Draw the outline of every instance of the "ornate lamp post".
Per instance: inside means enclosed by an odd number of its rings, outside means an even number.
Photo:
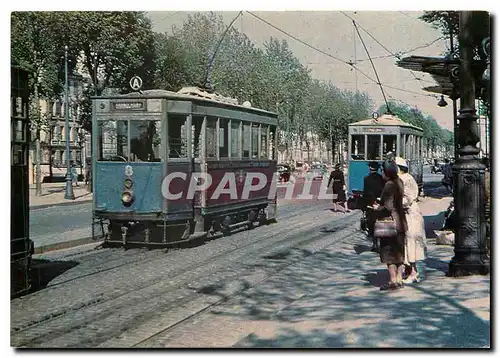
[[[66,144],[66,163],[67,165],[66,182],[65,199],[70,200],[74,200],[75,198],[72,185],[72,179],[70,157],[70,147],[69,124],[69,96],[68,73],[68,46],[65,46],[65,111],[65,122]]]
[[[490,267],[486,244],[485,195],[485,166],[481,164],[478,158],[479,150],[476,145],[479,141],[477,119],[475,105],[475,83],[471,68],[473,57],[473,45],[471,40],[470,23],[473,12],[463,10],[460,14],[460,31],[459,35],[460,55],[460,108],[458,134],[458,158],[453,168],[454,176],[454,199],[458,225],[455,235],[455,254],[449,265],[448,275],[453,277],[475,274],[488,274]]]

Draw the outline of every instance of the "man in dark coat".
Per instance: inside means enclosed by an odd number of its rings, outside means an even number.
[[[376,218],[374,214],[373,209],[366,207],[372,206],[380,196],[382,192],[385,183],[382,177],[378,172],[380,166],[378,162],[371,162],[368,164],[369,168],[369,174],[364,179],[363,195],[364,207],[366,211],[366,215],[368,234],[372,239],[373,244],[372,251],[378,252],[377,240],[373,235],[373,231]]]

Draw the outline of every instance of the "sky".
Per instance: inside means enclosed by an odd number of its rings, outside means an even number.
[[[247,35],[251,41],[260,46],[271,37],[285,39],[296,57],[311,70],[311,76],[319,80],[330,81],[339,88],[367,92],[375,103],[375,110],[384,103],[382,92],[376,82],[377,78],[366,52],[353,24],[352,19],[356,21],[360,35],[372,59],[388,100],[393,99],[417,107],[423,112],[433,116],[442,127],[452,130],[452,120],[453,114],[451,101],[447,99],[449,105],[443,108],[436,106],[440,97],[436,94],[432,96],[421,88],[436,84],[430,75],[420,72],[406,70],[396,66],[397,58],[392,55],[414,49],[403,55],[440,56],[448,49],[449,38],[438,39],[443,35],[429,24],[417,19],[421,12],[408,11],[268,11],[251,11],[256,15],[269,23],[300,40],[336,58],[330,57],[305,45],[246,12],[239,17],[232,26]],[[153,23],[153,31],[172,33],[172,26],[181,26],[191,12],[175,11],[156,11],[147,13]],[[237,16],[239,12],[221,12],[227,25]],[[354,61],[359,71],[355,71],[344,62]]]

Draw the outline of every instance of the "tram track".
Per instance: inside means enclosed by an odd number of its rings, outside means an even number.
[[[235,256],[230,256],[234,251],[243,249],[258,242],[252,242],[223,253],[195,265],[181,268],[175,277],[169,277],[170,283],[157,288],[152,286],[160,280],[167,279],[162,276],[158,280],[154,280],[141,288],[136,288],[132,291],[128,291],[121,295],[94,302],[88,305],[52,318],[38,322],[14,333],[21,339],[20,344],[29,346],[41,344],[56,339],[62,334],[66,334],[77,331],[92,324],[96,321],[115,320],[112,316],[115,311],[120,309],[127,310],[127,306],[136,313],[128,312],[133,315],[132,321],[136,323],[141,316],[146,320],[151,319],[150,314],[144,314],[144,310],[154,315],[155,312],[169,310],[178,297],[171,297],[172,300],[165,300],[164,296],[173,290],[177,290],[191,282],[198,277],[211,265],[221,268],[224,264],[233,262],[252,253],[265,251],[266,252],[276,250],[276,245],[289,246],[302,245],[312,241],[318,240],[318,235],[307,239],[301,239],[303,233],[308,231],[314,224],[291,231],[287,228],[288,235],[281,240],[271,242]],[[52,329],[43,329],[44,333],[41,338],[38,334],[39,328],[49,325]],[[138,296],[148,297],[145,301],[143,298],[137,307]],[[157,308],[157,301],[164,299],[162,306]],[[80,322],[77,326],[72,325],[74,318]],[[227,256],[222,262],[216,263],[222,256]],[[113,327],[117,324],[109,322],[108,326]],[[287,244],[284,242],[292,240],[289,236],[293,234],[292,241]],[[81,311],[85,311],[91,316],[85,316]],[[173,282],[172,278],[178,278],[177,282]],[[25,334],[25,331],[31,331],[32,334]],[[217,276],[217,269],[212,275]],[[79,337],[82,331],[75,336]],[[17,341],[14,336],[12,341]],[[263,237],[259,242],[267,238]],[[350,225],[350,222],[345,225]]]
[[[160,289],[147,292],[134,292],[131,297],[120,302],[108,302],[109,306],[94,307],[84,321],[80,320],[78,325],[72,324],[74,319],[79,317],[68,317],[66,323],[58,321],[52,333],[45,333],[41,339],[32,341],[30,346],[39,344],[43,347],[71,347],[94,346],[107,340],[120,331],[127,331],[142,323],[145,323],[155,318],[159,312],[169,312],[180,304],[184,304],[196,296],[191,290],[185,288],[194,279],[201,277],[200,272],[189,270],[184,275],[177,283],[162,286]],[[319,233],[306,239],[302,239],[304,231],[310,233],[310,227],[305,227],[302,231],[280,241],[292,240],[287,244],[276,247],[276,242],[253,250],[249,252],[243,252],[236,256],[227,257],[220,262],[210,262],[209,264],[224,269],[231,269],[230,263],[239,262],[250,253],[260,252],[261,254],[279,251],[287,248],[306,245],[321,238],[325,233]],[[209,270],[208,264],[201,264],[201,273],[208,271],[212,272],[209,276],[215,277],[217,281],[221,280],[220,270]],[[357,220],[356,214],[350,221],[339,223],[338,231],[350,226]],[[138,302],[139,298],[133,296],[149,297]],[[202,281],[206,282],[206,277],[202,277]],[[179,296],[183,291],[186,296]]]
[[[117,252],[118,254],[131,252],[133,253],[146,254],[154,257],[136,259],[98,270],[92,271],[88,273],[81,275],[62,281],[53,283],[47,286],[46,290],[52,288],[69,283],[82,278],[88,277],[108,271],[137,263],[144,263],[156,260],[158,258],[171,251],[182,250],[187,248],[178,247],[180,248],[168,248],[166,251],[162,249],[156,250],[150,250],[138,248],[125,251],[121,248],[105,248],[97,250],[88,250],[82,253],[76,253],[65,255],[59,258],[65,261],[71,258],[86,256],[92,256],[96,257],[100,254],[105,254],[110,252]],[[290,212],[288,213],[292,215],[289,215],[277,218],[280,220],[286,220],[297,216],[304,215],[317,210],[317,207],[303,212],[298,213]],[[224,236],[218,233],[214,236],[209,237],[205,239],[207,243],[214,240],[220,239]],[[106,265],[116,261],[123,261],[123,254],[109,261],[110,260],[103,260]],[[250,231],[251,230],[237,229],[233,234]],[[254,228],[256,229],[263,230],[265,226],[259,226]],[[44,259],[43,256],[38,258]],[[271,226],[276,224],[270,224]]]
[[[13,325],[13,332],[21,332],[29,328],[44,324],[75,311],[114,300],[126,295],[135,290],[141,290],[151,286],[167,278],[172,280],[186,271],[191,271],[212,261],[216,260],[222,256],[230,254],[237,250],[240,250],[265,240],[270,236],[269,233],[277,228],[274,226],[262,227],[257,240],[247,234],[244,240],[249,240],[242,245],[240,240],[237,242],[230,242],[232,248],[227,251],[227,242],[223,243],[216,240],[213,242],[219,242],[223,250],[219,253],[210,257],[205,260],[194,265],[187,266],[183,265],[176,266],[176,262],[167,262],[169,266],[166,272],[158,273],[159,277],[149,280],[138,287],[132,284],[123,288],[119,294],[110,295],[106,297],[106,289],[103,294],[94,293],[94,296],[101,296],[98,300],[93,297],[89,300],[77,302],[72,306],[59,309],[45,314],[38,319],[21,325]],[[291,229],[294,228],[299,231],[304,227],[301,223],[296,223],[283,228],[277,232],[271,234],[280,236],[285,233],[292,233]],[[43,293],[40,290],[39,295],[44,295],[57,294],[57,287],[45,289]],[[169,259],[162,256],[149,260],[143,260],[139,263],[145,264],[156,260],[160,261],[161,259],[165,260]],[[140,276],[143,268],[136,273],[130,272],[131,277]],[[181,262],[187,257],[180,257],[177,261]],[[268,246],[276,245],[279,242],[271,242]],[[296,214],[303,216],[304,212]],[[296,215],[291,215],[287,218],[292,218]],[[95,272],[96,275],[102,272]],[[232,238],[228,236],[228,241]],[[183,250],[179,252],[187,252]],[[108,281],[111,278],[107,277]],[[308,212],[313,210],[306,210]],[[280,241],[286,241],[286,239]]]
[[[206,303],[207,299],[204,297],[197,297],[186,305],[191,306],[201,305],[191,313],[176,320],[166,326],[155,333],[147,337],[132,345],[133,348],[147,348],[155,347],[155,340],[161,336],[167,334],[180,326],[200,316],[209,311],[214,307],[231,299],[247,290],[255,287],[300,261],[304,257],[300,255],[282,264],[277,268],[272,268],[269,273],[253,275],[254,277],[250,279],[251,283],[244,285],[238,284],[241,280],[236,280],[232,281],[228,284],[230,292],[225,292],[224,294],[220,294],[221,298],[216,299],[212,296],[212,302]],[[333,242],[321,247],[323,249],[327,247],[341,243],[352,236],[352,232],[349,231]],[[171,310],[179,307],[172,307],[169,311],[169,315],[157,318],[157,321],[170,321],[172,316]],[[340,228],[336,229],[345,230],[351,226],[353,222],[350,220]],[[307,240],[306,244],[312,242],[317,241],[321,235],[315,235],[314,238]],[[107,344],[103,347],[115,347],[112,341]],[[131,339],[129,334],[126,340],[127,344]],[[147,329],[142,328],[137,331],[146,331]],[[315,255],[318,251],[310,253],[310,255]],[[216,291],[213,295],[217,295]]]

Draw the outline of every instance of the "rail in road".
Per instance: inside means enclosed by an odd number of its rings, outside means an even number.
[[[314,201],[305,201],[291,204],[281,210],[278,223],[218,238],[196,247],[178,250],[134,250],[108,249],[72,254],[66,257],[62,253],[47,254],[44,259],[67,264],[73,267],[50,281],[46,288],[11,303],[11,341],[13,346],[36,347],[122,347],[155,345],[156,339],[171,329],[202,313],[222,300],[255,285],[318,249],[348,238],[356,231],[359,214],[334,214],[329,211],[329,203]],[[219,291],[223,298],[207,294]]]

